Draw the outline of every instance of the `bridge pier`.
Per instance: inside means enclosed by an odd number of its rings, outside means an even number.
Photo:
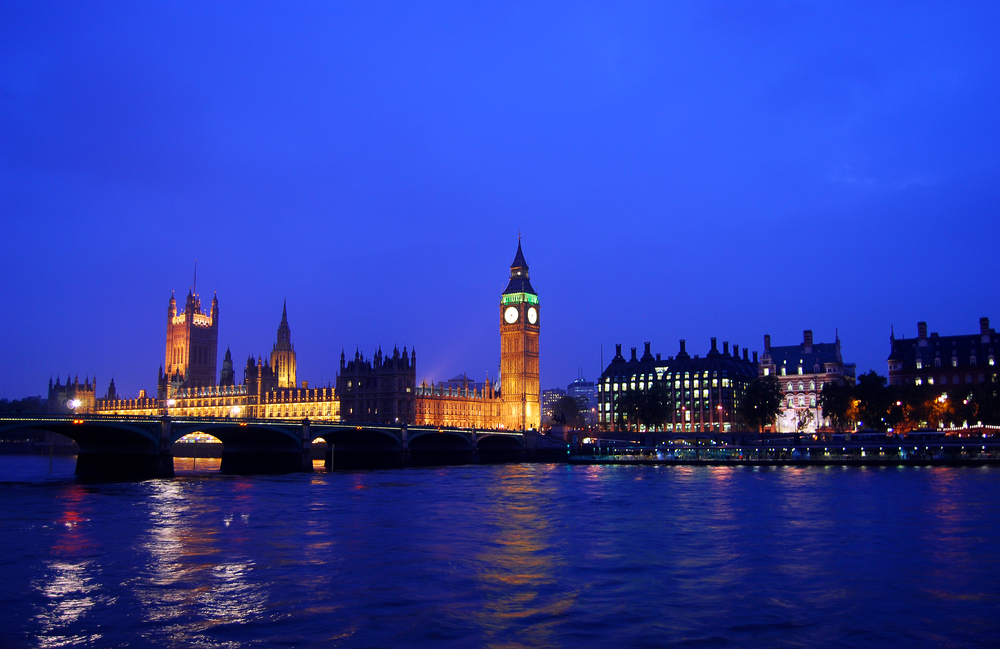
[[[302,423],[300,461],[299,463],[301,472],[313,472],[312,451],[312,445],[310,433],[310,423],[308,418],[304,418]]]

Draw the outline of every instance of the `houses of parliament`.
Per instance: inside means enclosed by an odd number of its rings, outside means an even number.
[[[216,295],[206,313],[194,288],[190,290],[180,311],[173,293],[167,304],[165,360],[159,371],[156,397],[141,391],[137,398],[121,398],[112,381],[105,397],[96,399],[96,380],[50,383],[49,403],[59,409],[75,402],[77,412],[130,415],[302,419],[385,424],[519,430],[540,429],[541,417],[539,370],[540,303],[531,281],[519,239],[507,286],[501,295],[499,313],[500,345],[500,377],[478,382],[463,374],[439,383],[416,382],[416,350],[410,349],[376,350],[370,358],[357,351],[350,358],[342,351],[335,386],[309,388],[307,381],[297,382],[296,359],[285,303],[270,356],[249,357],[243,369],[242,381],[238,383],[231,351],[226,349],[221,371],[217,372],[219,303]]]

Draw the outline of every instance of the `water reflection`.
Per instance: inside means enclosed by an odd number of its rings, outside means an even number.
[[[178,646],[220,647],[233,644],[211,637],[213,630],[221,625],[247,623],[263,613],[266,603],[266,593],[252,578],[255,562],[234,552],[249,533],[246,529],[249,518],[247,495],[240,496],[237,483],[237,496],[229,500],[230,512],[219,511],[217,502],[207,506],[198,499],[197,483],[168,480],[149,481],[149,532],[142,547],[148,558],[144,578],[136,587],[136,593],[146,612],[146,617],[158,630],[146,634],[163,633]]]
[[[89,532],[90,517],[86,489],[79,485],[69,485],[60,493],[58,499],[62,507],[61,515],[54,523],[55,539],[51,549],[52,560],[47,561],[41,576],[34,581],[33,586],[42,597],[43,603],[34,618],[39,628],[38,645],[42,647],[84,646],[99,641],[103,635],[96,633],[87,633],[82,627],[85,616],[97,606],[110,604],[114,599],[104,594],[100,576],[100,567],[93,559],[93,541]]]
[[[553,634],[560,617],[573,605],[576,595],[557,587],[555,574],[563,567],[560,554],[551,546],[553,533],[545,505],[555,499],[549,482],[534,479],[535,467],[523,465],[505,467],[499,479],[490,484],[488,499],[491,509],[489,530],[492,538],[484,538],[474,559],[480,567],[476,586],[479,604],[472,617],[486,634],[483,644],[488,647],[513,646],[552,646]]]

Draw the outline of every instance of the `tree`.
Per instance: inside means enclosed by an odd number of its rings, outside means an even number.
[[[799,411],[796,418],[796,431],[800,433],[805,431],[814,419],[814,415],[812,409],[805,409]]]
[[[825,417],[829,418],[832,426],[839,431],[843,431],[850,421],[849,416],[854,399],[853,392],[853,385],[842,383],[827,383],[823,387],[819,400],[819,404]]]
[[[577,400],[572,397],[566,396],[562,396],[552,405],[552,421],[557,424],[564,424],[576,427],[580,425],[581,419],[579,412],[579,406]]]
[[[868,429],[884,431],[889,427],[889,413],[892,402],[891,395],[887,387],[887,379],[877,374],[873,369],[859,377],[854,391],[858,404],[858,413],[863,427]]]
[[[780,412],[782,401],[781,384],[775,375],[755,378],[748,384],[740,408],[740,414],[746,423],[761,432],[765,426],[772,425]]]
[[[616,424],[628,430],[638,430],[641,425],[650,428],[662,427],[669,418],[673,410],[672,393],[664,383],[654,382],[645,390],[629,390],[619,394],[615,408]]]

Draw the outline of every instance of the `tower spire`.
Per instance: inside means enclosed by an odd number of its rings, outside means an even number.
[[[194,262],[194,273],[192,289],[192,293],[197,294],[196,288],[197,272],[197,259],[195,259]]]

